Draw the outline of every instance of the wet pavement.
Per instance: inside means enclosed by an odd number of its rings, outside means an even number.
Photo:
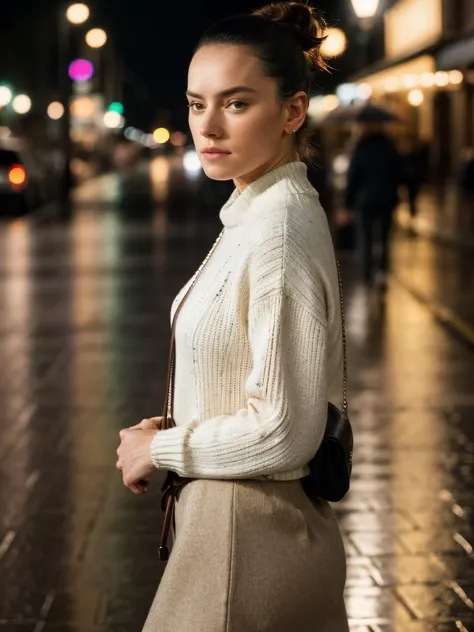
[[[416,204],[416,217],[411,218],[406,199],[398,206],[397,218],[401,226],[409,227],[419,234],[434,239],[440,243],[453,244],[465,248],[474,248],[474,195],[462,192],[456,181],[449,181],[438,186],[432,185],[424,185],[421,189]]]
[[[203,258],[220,228],[217,212],[206,211],[213,195],[194,179],[184,185],[181,169],[161,159],[153,163],[150,182],[146,170],[124,179],[111,175],[82,187],[75,197],[76,210],[69,222],[28,218],[0,225],[0,632],[139,632],[163,571],[156,552],[161,526],[158,475],[148,495],[138,498],[124,488],[114,463],[119,429],[161,412],[169,338],[169,309],[173,297]],[[472,309],[467,297],[472,290],[470,256],[400,233],[394,237],[394,273],[385,296],[367,290],[358,281],[352,253],[342,253],[349,341],[350,409],[356,440],[353,485],[347,499],[336,505],[348,557],[347,604],[352,630],[360,632],[401,632],[474,630],[474,433],[473,350],[462,331],[453,332],[431,306],[447,310],[470,328]],[[222,187],[214,203],[226,196]]]

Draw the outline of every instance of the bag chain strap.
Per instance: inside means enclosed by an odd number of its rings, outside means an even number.
[[[348,404],[347,395],[347,363],[346,338],[345,315],[343,295],[342,278],[339,260],[336,259],[339,287],[341,314],[342,331],[343,353],[343,405],[342,412],[347,417]]]

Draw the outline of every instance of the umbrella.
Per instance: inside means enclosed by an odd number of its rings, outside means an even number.
[[[401,121],[400,117],[388,110],[372,103],[364,103],[360,104],[353,104],[346,106],[340,106],[328,114],[324,122],[350,122],[373,123],[384,123]]]

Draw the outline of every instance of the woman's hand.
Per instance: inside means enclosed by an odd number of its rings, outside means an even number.
[[[150,450],[152,441],[158,430],[158,425],[161,418],[144,419],[135,426],[119,431],[121,442],[117,451],[118,458],[116,465],[117,469],[122,472],[123,482],[134,494],[142,494],[146,492],[148,487],[148,479],[156,470],[151,458]]]

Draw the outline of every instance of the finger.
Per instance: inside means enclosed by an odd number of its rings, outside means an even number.
[[[153,430],[157,428],[157,423],[153,420],[156,419],[160,419],[158,418],[154,418],[150,419],[145,419],[141,420],[141,422],[129,428],[130,430],[137,429]]]
[[[122,472],[123,482],[125,486],[135,493],[143,493],[143,490],[146,490],[148,484],[147,479],[142,479],[137,481],[130,477],[126,472]]]
[[[137,495],[143,494],[147,492],[147,486],[145,485],[141,485],[140,483],[136,483],[128,486],[133,493]]]
[[[142,420],[139,424],[141,428],[146,429],[154,429],[152,430],[159,429],[159,428],[161,424],[162,417],[153,417],[151,418]]]
[[[137,424],[134,425],[129,427],[128,429],[134,429],[141,428],[143,423],[144,422],[147,420],[143,420]]]

